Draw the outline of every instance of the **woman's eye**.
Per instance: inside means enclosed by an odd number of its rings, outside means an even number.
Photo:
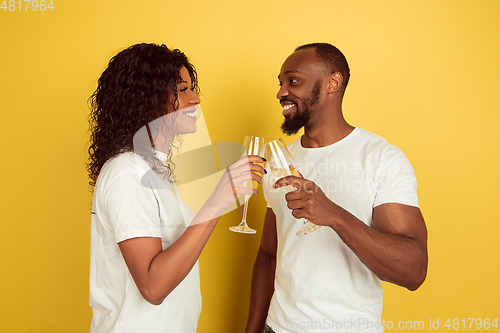
[[[181,89],[180,87],[180,92],[185,92],[189,89],[186,87],[182,87]]]

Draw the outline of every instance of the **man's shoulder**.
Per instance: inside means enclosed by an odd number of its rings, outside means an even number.
[[[379,135],[373,133],[364,129],[357,127],[356,127],[354,131],[356,131],[356,136],[359,141],[362,141],[368,143],[384,145],[389,144],[386,139]]]
[[[384,162],[391,163],[410,163],[405,153],[397,146],[388,142],[387,140],[380,136],[372,133],[368,131],[360,129],[360,133],[364,138],[364,151],[370,152],[375,154],[380,163]]]
[[[375,150],[381,152],[394,152],[401,151],[397,146],[390,143],[384,138],[381,136],[360,128],[359,127],[358,134],[358,139],[357,143],[363,145],[366,149],[371,150]]]

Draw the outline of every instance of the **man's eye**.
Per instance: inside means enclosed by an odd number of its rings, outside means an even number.
[[[297,83],[298,81],[298,79],[290,79],[290,83],[293,84]]]

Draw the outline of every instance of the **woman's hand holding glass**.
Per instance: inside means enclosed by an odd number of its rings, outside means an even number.
[[[264,173],[264,169],[260,164],[265,163],[261,156],[250,155],[248,156],[244,156],[234,163],[227,167],[222,177],[209,200],[217,207],[217,214],[222,215],[225,210],[235,203],[240,195],[250,196],[258,193],[257,190],[245,185],[249,182],[254,182],[258,184],[262,184],[262,178],[260,174]]]

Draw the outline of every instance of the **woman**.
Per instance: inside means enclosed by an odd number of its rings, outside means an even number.
[[[97,89],[91,97],[91,116],[90,161],[88,165],[93,193],[91,236],[90,302],[94,312],[90,332],[167,332],[195,332],[201,309],[198,258],[223,211],[235,202],[235,197],[241,194],[255,194],[256,191],[243,186],[243,182],[253,179],[261,183],[261,177],[252,171],[263,173],[264,169],[255,163],[264,161],[256,155],[241,159],[228,168],[214,191],[205,204],[195,216],[178,195],[170,161],[172,145],[178,135],[196,131],[196,117],[192,110],[200,103],[196,70],[181,51],[168,49],[165,45],[139,44],[132,46],[113,57],[99,79]]]

